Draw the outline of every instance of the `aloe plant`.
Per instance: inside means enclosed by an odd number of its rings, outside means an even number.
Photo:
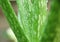
[[[54,3],[58,1],[57,0],[53,1],[55,0],[52,0],[51,9],[49,13],[51,14],[48,14],[47,7],[47,1],[49,0],[16,0],[18,8],[18,18],[16,15],[9,1],[10,0],[0,0],[0,8],[1,6],[3,13],[4,11],[4,14],[6,17],[10,26],[14,33],[18,41],[19,42],[54,42],[55,37],[57,33],[56,34],[56,29],[59,25],[58,22],[59,24],[59,19],[58,15],[60,14],[59,12],[59,8],[58,8],[56,12],[56,9],[58,7],[59,7],[59,6],[58,2],[57,4]],[[57,15],[56,13],[57,11]],[[47,18],[48,16],[48,20]],[[57,6],[56,6],[56,5],[57,5]]]

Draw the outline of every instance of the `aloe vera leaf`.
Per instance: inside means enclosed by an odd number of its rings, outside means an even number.
[[[60,34],[60,32],[58,32],[60,30],[60,3],[59,3],[59,0],[51,0],[50,5],[51,7],[50,7],[50,11],[48,15],[48,19],[47,20],[48,20],[47,24],[45,28],[46,28],[44,32],[41,42],[60,42],[60,41],[58,41],[58,39],[60,40],[59,38],[57,39],[57,37]],[[59,29],[57,30],[57,29]],[[60,36],[59,36],[60,37]]]
[[[21,11],[19,11],[20,12],[20,16],[22,19],[20,19],[22,21],[22,26],[24,28],[24,31],[25,31],[26,35],[30,42],[37,42],[37,39],[36,39],[36,34],[33,33],[36,33],[35,30],[33,29],[33,22],[34,20],[31,19],[35,18],[35,17],[32,18],[32,16],[33,14],[31,12],[29,12],[29,10],[28,10],[29,7],[27,6],[28,8],[27,9],[25,8],[25,9],[23,8],[24,6],[23,5],[20,7]],[[25,4],[26,5],[29,3]],[[30,16],[28,16],[29,14]],[[35,37],[33,35],[35,35]],[[36,19],[35,20],[37,21]],[[37,22],[36,25],[37,25]],[[27,34],[29,34],[27,35]],[[26,0],[25,0],[26,1]],[[28,1],[27,2],[28,2]],[[19,4],[20,5],[20,4]],[[26,6],[25,6],[26,7]],[[22,8],[21,8],[22,7]],[[28,11],[28,12],[27,12]],[[31,13],[31,14],[30,14]],[[32,15],[31,14],[32,14]],[[36,16],[37,17],[37,16]],[[26,29],[27,28],[27,29]]]
[[[40,39],[39,37],[40,41],[41,42],[41,39],[44,32],[47,21],[47,14],[48,16],[47,12],[48,14],[47,8],[48,10],[47,5],[48,0],[40,0],[40,11],[39,20],[39,24],[41,26],[37,28],[40,28],[39,31],[40,36],[39,34]]]
[[[16,15],[9,1],[10,0],[0,0],[0,8],[1,6],[3,13],[4,11],[4,14],[6,17],[8,21],[10,26],[14,33],[18,41],[19,42],[27,42],[28,40],[25,35],[22,28],[21,28]]]
[[[45,22],[45,20],[47,13],[47,1],[45,0],[16,0],[17,2],[18,7],[19,11],[18,13],[20,13],[18,15],[21,26],[24,30],[26,35],[30,42],[40,42],[40,39],[42,35],[44,28],[43,26],[47,23],[43,23]],[[42,21],[42,25],[41,23]],[[20,16],[19,17],[19,15],[20,15]],[[42,30],[42,28],[43,28],[43,29]],[[41,31],[40,32],[40,30],[41,30]],[[28,34],[28,35],[27,36],[27,34]]]

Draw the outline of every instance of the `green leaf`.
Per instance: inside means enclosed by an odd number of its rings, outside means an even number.
[[[10,2],[8,1],[10,0],[0,0],[0,5],[2,9],[2,10],[4,13],[4,14],[6,17],[9,23],[9,24],[15,35],[18,40],[18,42],[27,42],[28,40],[25,35],[22,28],[20,26],[19,22],[15,13],[11,6]]]
[[[46,23],[47,10],[47,1],[45,0],[15,0],[17,1],[18,9],[19,13],[18,11],[18,16],[21,26],[24,30],[25,34],[29,41],[30,42],[40,42],[41,38],[42,38],[42,34],[43,34],[45,28],[43,27],[46,25],[45,21]]]

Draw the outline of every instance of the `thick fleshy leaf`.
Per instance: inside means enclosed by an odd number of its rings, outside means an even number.
[[[40,42],[40,40],[42,36],[43,32],[45,28],[42,26],[45,26],[46,22],[45,24],[46,20],[47,12],[47,0],[15,0],[17,1],[18,9],[19,13],[18,11],[19,14],[18,15],[21,26],[23,28],[26,35],[29,41],[30,42]]]
[[[19,42],[27,42],[28,40],[25,35],[22,28],[21,28],[16,15],[12,8],[10,3],[9,0],[0,0],[0,5],[4,13],[4,14],[6,17],[10,25],[12,30],[13,30],[14,33]]]

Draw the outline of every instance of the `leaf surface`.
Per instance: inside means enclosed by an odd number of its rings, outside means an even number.
[[[21,27],[17,17],[9,1],[10,0],[0,0],[0,8],[1,6],[3,13],[4,11],[4,14],[6,17],[10,26],[14,33],[18,41],[19,42],[27,42],[28,40],[25,35],[22,28]]]

